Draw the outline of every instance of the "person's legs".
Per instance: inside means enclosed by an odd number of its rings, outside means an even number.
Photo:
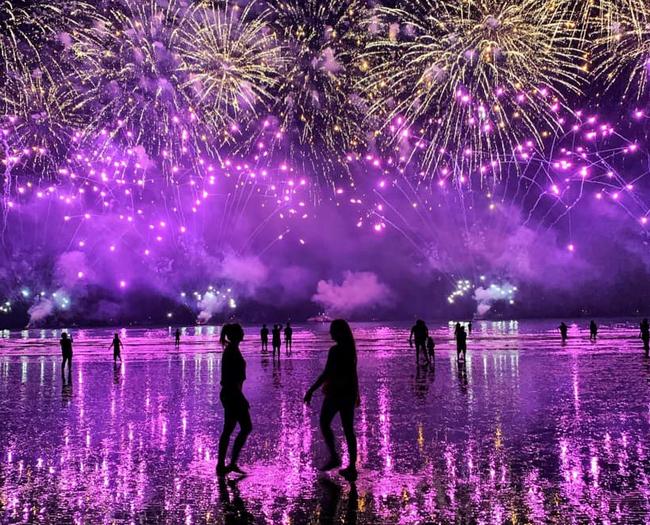
[[[330,459],[326,465],[326,467],[333,468],[341,464],[336,448],[334,436],[331,427],[331,422],[339,409],[336,402],[330,398],[326,396],[323,402],[320,415],[320,428],[326,445],[330,454]]]
[[[243,405],[238,415],[237,419],[240,426],[240,430],[234,441],[231,458],[231,466],[236,466],[241,451],[248,437],[252,430],[252,424],[248,407]],[[246,401],[242,399],[242,403],[246,403]]]
[[[356,468],[357,454],[357,441],[354,426],[354,401],[343,405],[340,410],[340,415],[343,429],[348,449],[349,459],[349,468]]]
[[[218,454],[217,469],[225,468],[225,458],[231,434],[234,430],[237,423],[237,417],[233,410],[222,401],[224,408],[224,423],[218,446]]]
[[[63,356],[61,367],[61,375],[63,379],[65,372],[66,361],[67,362],[69,361],[69,358],[66,356]]]

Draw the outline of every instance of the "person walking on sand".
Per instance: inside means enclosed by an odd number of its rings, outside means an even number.
[[[260,331],[261,343],[261,349],[263,352],[268,351],[268,345],[269,329],[268,329],[266,324],[263,324],[263,325]]]
[[[589,327],[590,331],[590,340],[594,342],[597,338],[598,327],[595,321],[591,319]]]
[[[285,350],[287,354],[291,353],[292,349],[292,340],[293,330],[290,324],[290,322],[287,322],[287,324],[284,330],[285,344]]]
[[[567,325],[563,322],[561,322],[558,328],[561,334],[561,338],[563,343],[567,342],[568,336],[568,329]]]
[[[409,344],[412,348],[415,342],[416,356],[416,364],[420,364],[419,363],[420,350],[423,354],[426,360],[426,343],[428,335],[428,329],[424,321],[419,318],[411,329],[409,340]]]
[[[69,381],[71,378],[72,368],[73,346],[73,341],[72,337],[65,332],[61,333],[60,345],[62,353],[62,363],[61,374],[64,379],[64,371],[67,362],[68,368],[68,375]]]
[[[230,472],[241,474],[246,474],[238,465],[238,459],[241,451],[252,429],[252,424],[249,411],[250,406],[243,392],[243,384],[246,378],[246,363],[240,351],[239,346],[244,337],[244,332],[240,324],[236,323],[224,326],[226,345],[222,357],[220,398],[224,411],[224,418],[223,429],[219,441],[216,471],[219,476],[223,476]],[[226,466],[225,459],[231,436],[237,424],[240,426],[240,430],[233,443],[230,463]]]
[[[180,329],[178,327],[175,332],[175,347],[178,348],[180,347],[181,333]]]
[[[112,346],[113,350],[113,355],[114,363],[117,363],[118,358],[120,362],[122,362],[121,353],[121,348],[125,348],[123,344],[119,337],[118,333],[114,333],[114,338],[109,346],[109,350]]]
[[[461,326],[458,332],[456,340],[457,344],[457,359],[464,361],[466,360],[467,342],[467,333],[464,327]]]
[[[642,339],[643,343],[644,350],[646,357],[650,354],[650,324],[647,318],[644,318],[640,325],[640,338]]]
[[[320,428],[330,455],[329,461],[319,470],[326,471],[334,469],[341,465],[341,460],[336,448],[334,436],[331,427],[331,423],[337,413],[339,413],[348,449],[349,466],[338,472],[349,481],[355,481],[358,475],[356,467],[357,455],[357,442],[354,426],[354,416],[355,408],[360,405],[357,369],[357,360],[355,342],[350,326],[345,320],[337,319],[332,322],[330,328],[330,335],[335,344],[330,348],[324,371],[307,391],[304,397],[304,402],[309,405],[314,393],[318,388],[323,387],[324,398],[320,414]]]

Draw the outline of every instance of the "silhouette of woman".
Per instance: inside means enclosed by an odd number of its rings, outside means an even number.
[[[330,454],[330,460],[320,469],[324,471],[331,470],[341,465],[341,461],[336,449],[335,440],[331,427],[331,423],[336,414],[339,412],[347,444],[350,463],[348,467],[338,472],[349,481],[355,481],[357,477],[356,461],[357,457],[357,443],[354,427],[354,411],[359,402],[359,396],[356,349],[353,335],[348,323],[340,318],[331,322],[330,333],[335,345],[330,348],[326,365],[323,372],[305,394],[304,402],[310,404],[314,392],[323,385],[324,398],[320,415],[320,423],[321,431]]]
[[[63,379],[66,364],[67,362],[68,368],[68,377],[71,381],[72,363],[73,352],[72,348],[73,340],[71,336],[69,337],[67,333],[61,333],[60,345],[62,353],[62,363],[61,374]]]
[[[426,343],[428,336],[428,329],[424,321],[420,319],[418,319],[413,327],[412,327],[409,339],[409,343],[412,347],[414,341],[415,343],[416,355],[416,365],[419,361],[420,352],[422,352],[425,358],[427,357],[426,352]]]
[[[223,327],[222,333],[226,341],[226,346],[223,353],[222,362],[220,399],[224,408],[224,423],[222,433],[219,440],[218,455],[216,470],[218,475],[222,476],[230,472],[245,474],[239,467],[237,463],[239,455],[252,429],[252,425],[249,410],[249,404],[242,391],[243,385],[246,378],[246,363],[239,349],[239,345],[244,337],[243,328],[238,324],[230,324]],[[240,427],[240,431],[234,441],[231,456],[231,461],[229,465],[225,465],[225,459],[231,435],[238,423]]]

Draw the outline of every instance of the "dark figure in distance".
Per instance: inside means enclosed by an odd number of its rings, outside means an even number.
[[[457,334],[456,340],[457,344],[457,359],[460,360],[462,355],[462,359],[464,362],[466,358],[467,342],[467,334],[464,327],[461,326]]]
[[[64,372],[67,361],[68,367],[68,378],[71,379],[72,365],[72,360],[73,352],[72,348],[73,340],[71,336],[69,337],[67,333],[63,332],[61,336],[60,343],[62,354],[62,370],[61,368],[62,379],[64,376]]]
[[[434,337],[428,336],[426,342],[427,358],[430,365],[434,362],[435,352],[435,342],[433,338]]]
[[[220,397],[224,410],[224,424],[218,447],[218,459],[216,469],[218,475],[222,476],[230,472],[245,474],[239,467],[237,463],[240,452],[252,430],[252,425],[249,410],[249,404],[242,391],[243,385],[246,378],[246,363],[239,349],[239,345],[244,337],[243,328],[238,324],[230,324],[225,326],[225,338],[227,343],[222,356],[221,387]],[[240,430],[234,441],[229,465],[225,465],[225,458],[229,444],[230,438],[237,424],[240,426]]]
[[[642,339],[643,343],[644,350],[646,357],[650,354],[650,325],[647,318],[644,318],[640,325],[640,338]]]
[[[118,333],[115,333],[112,341],[109,346],[109,350],[112,346],[113,352],[114,363],[116,363],[118,359],[122,362],[121,355],[121,350],[124,346],[119,337]]]
[[[281,339],[281,325],[275,324],[272,333],[272,344],[273,358],[277,350],[278,357],[280,357]]]
[[[562,321],[558,328],[561,334],[562,341],[564,344],[568,338],[568,329],[567,325],[563,322]]]
[[[472,322],[471,319],[468,323],[468,331],[470,335],[472,332]]]
[[[598,327],[595,321],[591,319],[589,327],[590,331],[590,339],[591,341],[595,341],[597,337]]]
[[[347,444],[350,463],[348,467],[338,472],[349,481],[356,480],[357,441],[354,429],[354,408],[360,404],[357,371],[357,362],[355,342],[350,327],[346,321],[339,319],[332,322],[330,328],[330,334],[335,343],[329,350],[327,362],[323,372],[305,394],[304,402],[310,404],[314,392],[323,385],[324,398],[320,416],[320,423],[321,431],[330,454],[329,461],[320,469],[325,471],[334,469],[341,465],[340,457],[336,450],[335,440],[331,427],[331,423],[336,414],[339,413]]]
[[[415,342],[416,356],[416,363],[419,363],[420,350],[422,352],[426,360],[428,361],[426,350],[426,343],[428,336],[428,329],[424,321],[420,319],[418,319],[413,327],[412,327],[409,338],[409,345],[412,347]]]
[[[287,324],[284,330],[285,344],[285,351],[289,354],[292,350],[292,338],[293,330],[289,322],[287,322]]]
[[[454,329],[454,336],[457,340],[458,336],[458,335],[462,327],[460,323],[458,322],[457,322]]]
[[[175,347],[180,347],[181,332],[180,329],[177,328],[175,332]]]
[[[261,347],[262,351],[268,351],[268,343],[269,331],[266,324],[263,324],[263,325],[260,332],[261,342]]]

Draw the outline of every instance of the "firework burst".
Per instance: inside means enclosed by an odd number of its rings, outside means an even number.
[[[474,168],[482,160],[511,152],[521,140],[531,138],[540,144],[545,136],[559,130],[557,112],[563,107],[564,93],[577,93],[579,89],[581,54],[579,38],[560,3],[551,9],[547,4],[531,0],[520,2],[509,0],[475,0],[459,3],[440,2],[436,0],[407,0],[399,9],[379,8],[378,14],[382,28],[378,37],[369,45],[365,56],[375,64],[367,77],[366,90],[384,94],[373,102],[372,113],[384,115],[386,123],[396,126],[396,136],[418,135],[422,137],[423,167],[428,171],[448,152],[453,152],[464,167]]]
[[[273,96],[273,89],[278,85],[283,61],[280,45],[269,27],[265,15],[255,16],[252,11],[254,4],[250,3],[244,8],[227,3],[223,9],[212,9],[199,5],[188,16],[188,21],[183,27],[182,69],[187,79],[185,85],[196,105],[202,120],[207,123],[215,130],[229,130],[233,132],[244,127],[262,110],[269,109]]]
[[[284,42],[289,56],[289,67],[276,99],[275,112],[280,118],[281,135],[288,141],[289,157],[303,158],[305,166],[310,171],[317,169],[328,183],[332,183],[337,168],[344,169],[342,160],[347,152],[361,148],[367,140],[362,120],[365,104],[355,87],[363,66],[357,53],[365,38],[362,21],[366,13],[364,3],[357,0],[347,0],[343,2],[312,0],[273,1],[271,3],[274,30]]]

